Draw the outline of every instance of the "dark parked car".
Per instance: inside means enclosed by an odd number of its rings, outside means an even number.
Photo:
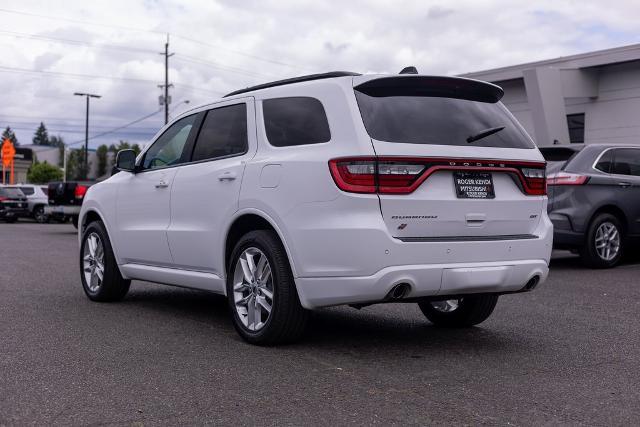
[[[17,188],[0,187],[0,219],[1,219],[7,222],[15,222],[19,216],[24,216],[28,215],[28,207],[27,198],[21,190]]]
[[[73,225],[77,228],[79,212],[85,195],[92,183],[67,181],[67,182],[50,182],[47,189],[49,206],[45,207],[45,214],[49,215],[55,220],[63,221],[67,218],[71,218]]]
[[[640,239],[640,146],[622,145],[577,145],[546,147],[540,149],[547,162],[548,203],[548,214],[554,225],[554,247],[573,250],[579,253],[586,265],[595,268],[611,268],[619,262],[623,253]]]

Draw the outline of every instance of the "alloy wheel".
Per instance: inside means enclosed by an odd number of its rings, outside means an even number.
[[[84,247],[83,256],[83,270],[85,281],[90,292],[95,292],[99,289],[103,282],[105,269],[104,262],[104,247],[102,241],[97,233],[93,232],[87,236]]]
[[[434,309],[443,313],[449,313],[455,311],[459,306],[461,299],[450,299],[452,300],[432,301],[431,304]]]
[[[45,223],[47,220],[47,216],[44,212],[44,208],[43,207],[39,207],[35,210],[34,215],[34,219],[39,223]]]
[[[605,261],[610,261],[617,257],[620,250],[620,242],[621,242],[619,230],[613,223],[607,221],[602,223],[597,229],[595,237],[595,246],[598,256]]]
[[[258,331],[263,328],[270,318],[273,306],[274,294],[273,278],[270,264],[266,256],[259,248],[249,247],[243,251],[235,265],[233,280],[233,293],[234,305],[239,318],[245,327],[251,331]]]

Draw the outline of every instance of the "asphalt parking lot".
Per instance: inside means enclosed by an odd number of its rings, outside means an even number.
[[[0,223],[0,425],[47,424],[189,425],[196,424],[362,424],[639,425],[640,413],[640,264],[628,263],[612,271],[584,270],[574,256],[555,257],[549,282],[531,294],[503,296],[493,316],[481,326],[467,330],[442,330],[429,325],[414,304],[379,305],[362,309],[336,308],[321,310],[315,314],[303,343],[270,349],[246,345],[233,330],[223,297],[184,289],[135,282],[125,301],[111,304],[92,303],[83,295],[77,269],[77,238],[71,224]]]

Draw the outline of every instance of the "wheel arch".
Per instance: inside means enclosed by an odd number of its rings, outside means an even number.
[[[223,243],[224,262],[223,267],[226,275],[228,268],[229,259],[237,241],[245,234],[250,231],[259,230],[271,230],[275,232],[282,243],[286,253],[294,278],[297,277],[295,263],[290,249],[282,231],[276,222],[268,215],[264,212],[256,209],[249,209],[237,212],[228,225]]]
[[[86,209],[83,209],[79,216],[78,225],[78,234],[79,242],[81,241],[84,231],[91,222],[98,221],[102,222],[105,228],[111,244],[111,248],[119,268],[120,263],[120,259],[118,255],[118,249],[116,244],[114,244],[114,236],[111,231],[110,224],[104,219],[104,215],[94,205]]]
[[[620,222],[622,226],[623,230],[622,230],[625,236],[629,228],[628,218],[624,211],[616,205],[612,204],[607,204],[599,207],[590,215],[588,225],[590,226],[592,222],[598,215],[603,214],[610,214],[616,217]]]

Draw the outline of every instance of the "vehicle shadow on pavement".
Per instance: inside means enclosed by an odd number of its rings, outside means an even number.
[[[450,351],[475,351],[482,347],[484,355],[523,345],[522,337],[515,338],[509,334],[492,331],[490,326],[481,326],[464,329],[451,329],[434,327],[422,315],[415,304],[383,304],[358,310],[348,307],[340,307],[316,310],[311,313],[307,330],[299,343],[283,346],[283,348],[328,347],[334,349],[338,347],[348,351],[357,351],[402,350],[407,358],[411,351],[433,350],[439,353]],[[135,310],[144,309],[149,317],[155,314],[184,319],[185,324],[194,320],[203,327],[200,331],[197,327],[191,329],[193,333],[213,334],[217,330],[234,331],[225,297],[207,292],[156,285],[145,285],[141,287],[134,284],[129,295],[120,303]]]
[[[498,352],[514,346],[523,346],[521,338],[516,339],[508,334],[501,334],[492,330],[490,326],[480,326],[460,329],[435,327],[418,312],[410,316],[391,316],[381,305],[368,312],[355,312],[348,308],[321,310],[314,312],[302,344],[307,344],[332,347],[342,346],[360,351],[392,351],[396,348],[406,356],[412,351],[434,351],[438,353],[476,351],[482,347],[482,354]],[[394,304],[394,309],[411,306],[413,304]]]

